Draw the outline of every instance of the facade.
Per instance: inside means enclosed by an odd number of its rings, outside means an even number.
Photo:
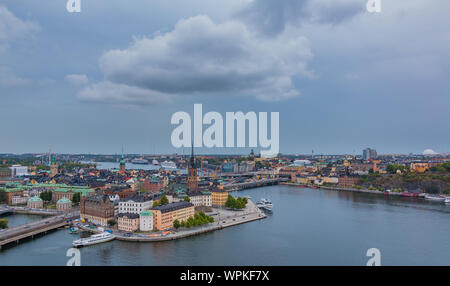
[[[28,168],[27,166],[15,165],[11,165],[13,166],[9,167],[11,171],[11,175],[12,177],[16,177],[21,176],[28,175]]]
[[[122,213],[118,215],[118,229],[124,231],[129,232],[133,232],[139,230],[140,223],[139,222],[140,218],[139,214],[131,213]]]
[[[367,148],[363,150],[363,160],[367,161],[367,160],[376,158],[378,156],[376,151],[375,149]]]
[[[428,163],[411,163],[410,166],[410,170],[414,171],[415,172],[422,173],[426,171],[429,167]]]
[[[128,197],[120,200],[119,203],[119,214],[122,213],[130,213],[139,214],[144,211],[152,207],[153,201],[150,197],[142,195],[135,195],[137,196]]]
[[[351,177],[345,176],[343,177],[339,177],[338,180],[338,185],[342,187],[352,187],[358,184],[358,183],[360,179],[359,177]]]
[[[80,205],[80,218],[85,219],[98,225],[107,226],[107,221],[114,218],[114,204],[109,199],[108,195],[98,195],[94,196],[81,196]]]
[[[40,198],[36,196],[34,196],[28,200],[27,205],[28,208],[41,209],[43,208],[43,200]]]
[[[177,220],[181,222],[187,220],[189,217],[194,216],[195,212],[193,204],[187,202],[181,201],[182,202],[177,202],[156,207],[149,210],[153,215],[153,227],[159,230],[165,230],[173,227],[173,221]]]
[[[12,203],[10,204],[15,205],[17,205],[26,204],[29,199],[29,197],[23,196],[18,196],[16,195],[12,197]]]
[[[162,188],[168,185],[169,181],[168,177],[165,177],[161,178],[146,178],[143,182],[141,186],[141,187],[143,191],[155,193],[161,191]]]
[[[211,192],[207,191],[196,190],[194,191],[187,191],[186,194],[189,198],[191,203],[196,207],[201,206],[206,206],[211,207],[212,205],[212,199]]]
[[[11,177],[11,175],[12,173],[10,168],[4,167],[5,168],[0,168],[0,178],[4,178]]]
[[[211,192],[212,206],[213,207],[224,207],[228,197],[228,192],[218,189]]]
[[[56,204],[56,209],[59,211],[70,211],[72,208],[72,201],[64,197],[60,199],[59,199]]]
[[[144,211],[140,213],[139,220],[139,227],[140,231],[152,231],[153,229],[153,213],[149,211]]]

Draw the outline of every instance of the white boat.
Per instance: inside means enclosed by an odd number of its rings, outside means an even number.
[[[158,160],[154,159],[152,161],[153,166],[154,165],[159,165],[159,164]]]
[[[262,197],[261,201],[256,204],[257,206],[257,207],[270,211],[272,210],[273,206],[272,202],[270,200],[263,198]]]
[[[450,205],[450,197],[446,197],[445,199],[445,203],[449,203]]]
[[[131,159],[131,163],[136,164],[149,164],[149,161],[143,158],[136,158],[132,160]]]
[[[86,238],[81,238],[77,240],[73,241],[72,245],[75,247],[79,247],[97,244],[110,241],[114,239],[116,237],[112,234],[107,232],[103,232],[105,233],[96,234]]]
[[[440,195],[425,194],[425,199],[429,200],[434,201],[444,202],[446,199],[446,198]]]
[[[176,169],[177,167],[175,163],[171,161],[165,161],[161,163],[161,167],[165,169]]]

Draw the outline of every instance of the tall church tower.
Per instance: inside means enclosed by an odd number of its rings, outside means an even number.
[[[56,158],[53,154],[51,161],[50,168],[50,177],[53,177],[58,174],[58,164],[56,160]]]
[[[120,162],[120,172],[125,172],[125,161],[123,151],[123,145],[122,147],[122,154]]]
[[[197,167],[196,161],[194,155],[194,148],[192,143],[192,151],[190,161],[188,167],[188,182],[187,180],[188,189],[191,191],[195,190],[198,186],[198,182]]]

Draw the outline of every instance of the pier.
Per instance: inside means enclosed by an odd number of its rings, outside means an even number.
[[[39,221],[13,227],[0,232],[0,250],[6,245],[10,245],[19,244],[20,241],[29,238],[33,239],[34,237],[65,226],[68,224],[67,220],[79,217],[79,211],[68,213],[44,219]]]

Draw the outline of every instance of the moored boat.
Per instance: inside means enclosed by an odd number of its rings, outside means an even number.
[[[272,211],[273,205],[271,201],[267,199],[263,198],[256,204],[258,208],[265,209],[265,210]]]
[[[176,169],[177,167],[175,163],[171,161],[165,161],[161,163],[161,167],[165,169]]]
[[[450,205],[450,197],[446,197],[445,199],[445,203],[449,203]]]
[[[77,240],[73,241],[72,245],[75,247],[80,247],[97,244],[110,241],[116,238],[115,237],[114,235],[108,232],[103,232],[105,233],[96,234],[86,238],[81,238]]]
[[[441,202],[445,202],[446,199],[447,198],[440,195],[426,194],[425,197],[425,199],[432,201]]]

